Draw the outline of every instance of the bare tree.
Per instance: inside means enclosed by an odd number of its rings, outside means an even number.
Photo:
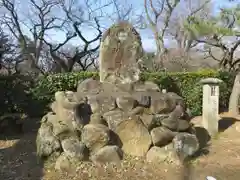
[[[181,72],[190,71],[193,66],[192,58],[190,55],[190,53],[185,51],[185,49],[177,48],[169,48],[165,54],[161,57],[163,62],[164,68],[169,72]]]
[[[100,44],[99,42],[102,35],[102,33],[98,18],[96,17],[88,17],[88,19],[83,19],[84,11],[79,7],[78,9],[80,13],[77,17],[76,12],[73,7],[76,5],[73,0],[67,5],[64,0],[61,0],[60,3],[63,10],[67,18],[67,22],[69,29],[66,33],[66,39],[62,43],[54,44],[44,39],[44,41],[49,47],[51,56],[58,66],[61,67],[61,72],[68,72],[72,71],[76,62],[81,68],[81,70],[85,71],[94,64],[94,61],[89,61],[86,57],[93,53],[97,52],[99,48]],[[90,40],[87,39],[82,32],[81,29],[86,23],[98,32],[95,37]],[[66,47],[64,50],[64,46],[74,38],[78,38],[84,44],[78,48],[75,48],[74,52],[66,51]],[[95,42],[97,45],[93,48]],[[86,12],[89,13],[91,12]]]
[[[21,52],[21,61],[17,63],[17,69],[20,69],[28,67],[43,74],[47,71],[52,70],[56,72],[67,72],[71,71],[76,63],[80,66],[82,70],[86,70],[95,63],[89,60],[94,58],[87,58],[85,57],[95,53],[99,48],[99,43],[102,33],[102,28],[100,27],[99,18],[101,15],[102,8],[110,5],[107,3],[98,7],[94,4],[93,4],[96,8],[92,8],[90,0],[84,0],[84,3],[74,0],[27,0],[30,7],[27,15],[19,8],[13,0],[1,0],[1,4],[7,13],[3,15],[2,21],[18,41]],[[80,43],[79,48],[74,48],[74,53],[66,51],[68,44],[77,39],[78,38]],[[55,40],[50,37],[52,32],[65,36],[65,39],[61,42]],[[90,27],[92,32],[96,31],[97,35],[89,40],[84,33],[88,32],[85,30]],[[22,17],[24,14],[27,18],[23,20]],[[98,16],[95,11],[99,11]]]
[[[6,36],[1,28],[0,30],[0,60],[2,60],[2,59],[7,52],[9,52],[9,51],[11,48],[9,42],[9,38],[8,40],[7,34]]]
[[[2,28],[0,28],[0,69],[7,72],[7,74],[11,74],[14,73],[14,63],[18,57],[17,53],[16,52],[16,47],[12,38],[10,35],[6,34]]]
[[[199,55],[195,54],[193,58],[193,54],[192,50],[186,53],[184,49],[176,48],[168,48],[166,52],[166,53],[161,56],[162,63],[164,68],[160,67],[159,62],[158,64],[155,60],[155,53],[145,53],[144,59],[144,63],[145,71],[156,72],[162,71],[173,72],[180,72],[191,71],[199,69],[204,67],[204,62],[200,62],[202,61],[196,57]]]
[[[114,8],[115,10],[116,18],[112,20],[115,21],[130,21],[131,19],[131,14],[133,10],[133,6],[132,4],[128,4],[125,0],[124,4],[122,1],[116,0],[111,0]]]
[[[156,64],[159,64],[160,69],[163,68],[162,56],[166,53],[165,40],[167,34],[167,30],[169,27],[170,20],[174,10],[180,2],[180,0],[173,0],[175,1],[167,0],[144,0],[144,7],[146,15],[147,22],[154,35],[154,37],[157,49],[156,57],[155,58]]]
[[[190,32],[185,29],[185,23],[189,21],[189,18],[196,17],[200,18],[203,20],[208,20],[211,16],[211,4],[212,6],[211,0],[184,0],[186,1],[181,1],[177,7],[176,7],[170,20],[168,31],[167,31],[169,36],[170,35],[177,43],[178,48],[185,51],[186,52],[197,45],[198,45],[198,42],[194,40],[194,38]]]
[[[215,18],[210,21],[201,21],[203,20],[193,18],[190,23],[195,25],[193,27],[191,24],[189,28],[195,36],[195,40],[199,43],[204,43],[204,49],[208,57],[210,57],[219,62],[219,68],[226,70],[233,71],[239,69],[240,59],[237,54],[238,52],[239,54],[240,39],[239,26],[238,22],[239,16],[239,7],[227,9],[222,9],[219,17]],[[221,52],[221,56],[217,56],[214,52],[217,48]]]
[[[47,35],[48,31],[61,28],[65,21],[53,14],[54,9],[57,8],[58,2],[54,0],[29,0],[27,3],[30,5],[27,18],[27,20],[22,20],[19,13],[23,12],[18,9],[14,0],[1,0],[2,5],[7,12],[3,17],[3,22],[8,28],[18,41],[21,52],[22,57],[22,61],[17,63],[23,63],[34,69],[41,73],[45,72],[40,68],[39,64],[41,60],[41,55],[44,44],[43,38]],[[23,30],[27,28],[29,31]],[[28,32],[30,35],[29,37]]]
[[[187,53],[191,48],[195,47],[198,43],[189,31],[185,29],[185,24],[188,19],[195,16],[200,17],[208,18],[209,12],[209,5],[211,0],[202,0],[204,1],[198,0],[187,0],[183,1],[177,0],[144,0],[144,7],[146,14],[146,19],[148,24],[154,35],[154,39],[157,47],[157,52],[155,60],[155,64],[160,64],[158,65],[160,69],[164,67],[163,61],[172,56],[166,54],[169,52],[165,46],[167,41],[172,41],[172,40],[176,41],[179,49],[179,52],[184,50]]]
[[[144,0],[144,6],[148,23],[154,35],[155,40],[157,49],[157,54],[161,54],[165,52],[166,48],[165,49],[164,38],[166,34],[166,31],[169,26],[170,19],[174,10],[174,8],[176,8],[180,1],[181,0],[176,0],[171,3],[171,0],[156,0],[158,1],[150,0]]]

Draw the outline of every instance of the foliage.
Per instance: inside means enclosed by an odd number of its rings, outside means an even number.
[[[238,5],[230,7],[231,8],[222,8],[219,14],[207,20],[203,20],[199,18],[195,17],[189,17],[185,23],[184,22],[185,28],[186,28],[191,31],[197,37],[201,37],[209,35],[218,34],[222,36],[235,36],[240,34],[239,29],[237,28],[240,24],[240,6],[238,3]]]
[[[220,85],[220,109],[224,109],[228,106],[228,102],[231,91],[233,84],[234,78],[234,74],[231,74],[227,72],[216,71],[210,70],[200,70],[202,71],[194,72],[169,73],[151,73],[143,74],[142,80],[151,80],[158,84],[159,85],[161,89],[167,89],[168,92],[174,92],[178,94],[183,97],[187,105],[190,109],[194,116],[195,115],[199,115],[201,114],[202,104],[202,87],[200,83],[199,82],[201,79],[209,77],[213,77],[221,79],[225,82]]]
[[[36,116],[41,115],[42,111],[40,110],[45,108],[45,104],[38,100],[33,98],[33,97],[30,91],[29,91],[31,87],[34,87],[34,83],[30,77],[20,75],[16,75],[2,76],[4,75],[0,76],[0,91],[1,95],[0,100],[0,107],[1,105],[0,115],[11,113],[25,113],[32,116]]]
[[[76,91],[77,83],[87,78],[93,77],[98,78],[98,73],[94,72],[79,72],[77,73],[51,74],[40,77],[38,81],[33,84],[29,79],[11,76],[5,76],[0,78],[0,90],[2,94],[1,105],[2,108],[0,113],[13,112],[24,112],[29,114],[29,111],[32,111],[31,114],[38,112],[40,114],[44,112],[42,112],[47,106],[47,104],[53,101],[55,91],[69,90]],[[197,72],[171,73],[143,73],[141,77],[142,80],[148,80],[153,81],[159,85],[161,89],[167,89],[168,92],[175,92],[184,98],[186,103],[194,115],[201,115],[202,95],[202,88],[199,82],[202,78],[210,77],[214,77],[222,79],[225,82],[221,84],[220,89],[220,109],[228,107],[228,102],[231,91],[233,84],[234,79],[234,75],[227,72],[223,72],[210,70],[202,70]]]
[[[201,18],[193,17],[189,17],[186,21],[184,25],[185,29],[189,32],[194,40],[198,43],[204,43],[204,49],[208,56],[219,62],[219,66],[223,69],[227,69],[231,71],[239,68],[240,61],[239,57],[234,55],[238,50],[240,43],[240,33],[239,29],[240,21],[240,6],[238,3],[236,6],[234,5],[229,8],[224,8],[220,9],[220,13],[213,17],[207,20],[202,20]],[[217,49],[220,50],[222,55],[218,57],[213,53],[213,49]],[[228,43],[229,39],[232,43]],[[230,39],[234,39],[236,40],[231,40]]]
[[[93,77],[97,77],[99,73],[94,72],[90,72],[84,71],[83,72],[79,72],[63,73],[55,74],[45,75],[39,78],[39,79],[35,85],[31,90],[32,95],[37,99],[45,102],[49,102],[53,100],[53,96],[56,91],[65,91],[63,90],[75,91],[77,86],[78,82],[87,78]]]

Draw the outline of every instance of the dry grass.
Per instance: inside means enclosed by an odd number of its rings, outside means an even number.
[[[35,153],[35,145],[36,131],[28,131],[24,136],[18,137],[12,137],[8,139],[0,139],[0,179],[11,180],[41,180],[39,179],[48,180],[92,180],[96,179],[101,180],[108,180],[113,179],[118,180],[130,180],[139,179],[143,180],[147,179],[158,180],[181,180],[181,168],[173,165],[161,164],[151,164],[146,162],[140,158],[126,157],[126,160],[122,162],[121,167],[107,166],[98,167],[86,162],[79,164],[77,169],[73,169],[62,173],[54,171],[53,165],[49,162],[44,165],[40,162],[38,162]],[[239,179],[240,173],[240,117],[239,122],[234,119],[228,114],[223,114],[220,116],[224,117],[221,121],[221,132],[217,138],[211,141],[211,145],[209,149],[209,153],[198,158],[193,161],[191,172],[192,179],[197,180],[204,180],[207,175],[215,176],[219,180],[235,180]],[[199,125],[199,116],[192,121]]]

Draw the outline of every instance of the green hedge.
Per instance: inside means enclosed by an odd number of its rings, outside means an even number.
[[[71,90],[76,91],[77,83],[80,81],[90,77],[94,77],[98,78],[98,73],[94,72],[79,72],[77,73],[70,73],[49,75],[43,76],[33,83],[29,83],[29,80],[22,81],[26,84],[25,90],[26,88],[30,91],[23,96],[16,95],[19,93],[24,91],[22,90],[17,92],[17,87],[12,84],[21,84],[19,80],[9,81],[14,78],[9,78],[4,80],[4,78],[0,79],[0,91],[4,92],[6,96],[1,100],[8,99],[8,100],[1,104],[7,106],[3,110],[10,111],[27,111],[25,110],[36,112],[47,106],[45,105],[53,100],[53,96],[56,91],[67,90]],[[203,70],[196,72],[174,73],[143,73],[141,77],[142,80],[148,80],[153,81],[158,84],[160,88],[164,88],[168,91],[175,92],[181,96],[185,99],[186,103],[191,110],[194,115],[201,115],[202,93],[202,88],[199,82],[202,78],[215,77],[223,80],[225,82],[220,85],[220,108],[223,109],[227,107],[230,94],[233,84],[234,79],[234,75],[226,72],[222,72],[209,70]],[[11,100],[15,98],[16,100]]]
[[[154,81],[156,83],[163,89],[167,89],[168,92],[174,92],[178,94],[183,97],[187,105],[190,109],[193,115],[201,115],[202,107],[202,86],[199,82],[199,81],[204,78],[211,77],[222,79],[224,83],[223,82],[220,86],[220,98],[219,102],[220,110],[222,111],[227,109],[229,99],[233,85],[235,76],[234,75],[227,72],[223,72],[210,70],[200,70],[202,71],[194,72],[168,73],[159,74],[157,73],[152,73],[144,74],[142,79]]]
[[[94,72],[73,72],[71,73],[65,73],[49,75],[44,76],[40,77],[36,84],[35,85],[31,90],[31,92],[35,98],[37,98],[39,100],[48,102],[53,100],[54,96],[53,96],[56,91],[66,91],[64,90],[76,91],[76,89],[78,82],[91,77],[95,77],[98,78],[98,73]]]
[[[18,75],[12,75],[10,76],[0,76],[0,107],[1,107],[0,111],[0,115],[6,114],[9,113],[25,113],[31,115],[36,115],[40,113],[39,109],[43,109],[45,108],[45,104],[40,102],[37,98],[35,98],[31,92],[31,88],[36,86],[35,85],[34,81],[30,78],[26,76]]]

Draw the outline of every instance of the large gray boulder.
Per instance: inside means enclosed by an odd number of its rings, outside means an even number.
[[[164,127],[157,127],[153,129],[152,129],[150,133],[152,138],[152,141],[155,146],[163,146],[169,144],[172,140],[176,134],[177,133],[175,133],[168,129]]]
[[[152,143],[151,137],[148,131],[148,130],[141,121],[139,117],[138,116],[134,116],[121,122],[117,127],[115,132],[119,137],[123,145],[122,148],[124,152],[124,153],[135,156],[143,156],[146,154]]]
[[[110,132],[109,128],[101,124],[89,124],[85,126],[84,127],[81,135],[82,141],[89,149],[91,153],[95,153],[97,151],[101,148],[109,144],[110,140]]]
[[[48,157],[52,154],[56,152],[60,152],[61,150],[61,146],[59,140],[53,135],[52,128],[53,127],[51,123],[45,122],[46,123],[42,123],[41,126],[38,131],[36,141],[37,151],[37,155],[40,157]]]
[[[88,150],[86,146],[81,142],[80,141],[77,137],[72,136],[67,138],[61,141],[62,148],[65,153],[65,155],[71,158],[74,158],[80,160],[86,160],[88,156]]]
[[[121,159],[122,161],[123,154],[122,150],[117,146],[113,145],[109,145],[109,146],[102,147],[102,148],[98,150],[95,154],[92,155],[91,160],[96,164],[101,163],[99,164],[106,163],[120,163]]]

